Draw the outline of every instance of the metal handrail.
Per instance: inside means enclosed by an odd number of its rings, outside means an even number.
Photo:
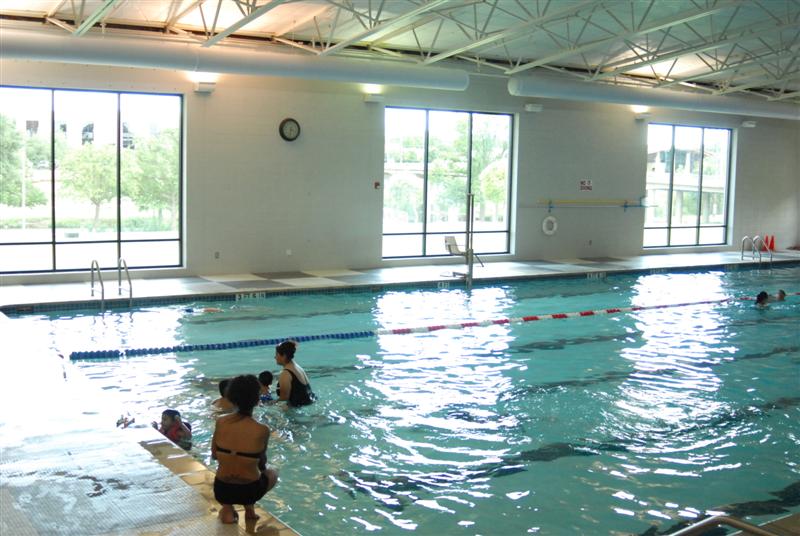
[[[127,264],[125,260],[121,256],[118,260],[118,266],[117,270],[118,274],[118,295],[122,295],[123,286],[121,278],[122,268],[124,268],[125,273],[128,285],[128,291],[129,307],[133,306],[132,305],[132,285]]]
[[[741,259],[739,260],[744,260],[744,255],[745,245],[747,241],[750,241],[751,245],[751,250],[752,248],[753,241],[749,236],[745,236],[742,238],[741,249]]]
[[[101,310],[105,310],[104,303],[105,299],[104,284],[102,277],[101,271],[97,260],[93,260],[91,264],[91,296],[95,296],[95,279],[94,275],[96,269],[101,293],[100,306]]]
[[[769,254],[770,260],[770,265],[773,260],[772,253],[771,249],[767,245],[765,241],[758,235],[753,238],[753,250],[758,252],[759,256],[759,264],[761,261],[761,250],[758,246],[759,241],[763,247]]]
[[[722,515],[709,517],[690,526],[670,534],[670,536],[691,536],[703,534],[710,528],[722,525],[726,525],[757,536],[779,536],[779,535],[733,517]]]

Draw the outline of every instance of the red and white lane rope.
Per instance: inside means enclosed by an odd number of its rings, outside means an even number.
[[[663,309],[678,307],[713,304],[735,301],[735,298],[723,298],[723,299],[645,306],[639,306],[612,308],[562,313],[556,313],[476,321],[406,328],[380,329],[373,331],[376,335],[422,333],[448,329],[462,329],[472,327],[484,327],[494,325],[514,324],[554,319],[562,319],[615,314],[640,311]],[[786,294],[788,295],[800,295],[800,291]],[[750,297],[745,297],[741,300],[755,300]]]

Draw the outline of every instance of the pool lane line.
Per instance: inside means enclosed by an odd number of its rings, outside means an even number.
[[[70,353],[70,360],[99,359],[106,359],[170,353],[201,351],[224,350],[239,348],[277,345],[286,340],[301,342],[321,340],[342,340],[375,337],[383,335],[395,335],[425,333],[448,329],[463,329],[473,327],[483,327],[523,323],[546,320],[606,315],[700,305],[715,304],[736,301],[736,297],[723,299],[644,306],[625,307],[562,313],[557,313],[456,323],[405,328],[380,329],[341,333],[287,337],[267,339],[255,339],[223,343],[184,345],[166,347],[138,348],[119,350],[78,351]],[[800,292],[786,294],[800,296]],[[745,300],[752,298],[739,298]]]

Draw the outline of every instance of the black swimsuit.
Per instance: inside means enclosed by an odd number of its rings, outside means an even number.
[[[250,505],[261,499],[267,493],[268,480],[265,473],[266,467],[266,452],[239,452],[217,446],[215,451],[219,452],[244,457],[258,459],[259,461],[258,467],[261,472],[260,478],[252,482],[242,484],[225,482],[215,477],[214,484],[214,492],[215,498],[219,503],[233,505],[237,504],[244,505]]]
[[[288,371],[292,378],[291,388],[289,396],[288,403],[291,406],[300,406],[312,404],[317,399],[311,388],[310,383],[304,385],[297,376],[290,369],[283,369]],[[277,394],[280,396],[280,389],[278,386]]]
[[[252,458],[259,460],[258,467],[261,472],[266,471],[266,455],[265,451],[259,452],[243,452],[233,451],[216,445],[216,451],[237,456]]]

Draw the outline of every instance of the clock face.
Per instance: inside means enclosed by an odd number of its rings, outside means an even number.
[[[287,141],[293,141],[299,137],[300,131],[300,125],[295,119],[291,118],[286,118],[280,123],[279,128],[279,133],[282,138]]]

